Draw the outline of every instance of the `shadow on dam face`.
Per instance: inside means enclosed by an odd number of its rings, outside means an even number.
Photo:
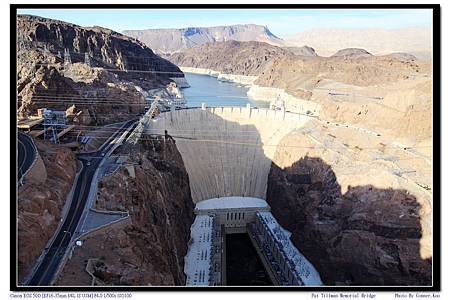
[[[280,140],[288,133],[296,128],[300,128],[308,120],[302,115],[264,109],[256,109],[225,107],[226,108],[189,109],[163,113],[158,121],[150,124],[147,130],[149,134],[163,134],[167,131],[175,140],[189,176],[192,199],[196,203],[202,200],[218,197],[235,196],[255,197],[265,199],[267,187],[267,178],[271,165],[271,159]]]
[[[212,110],[191,109],[162,114],[161,119],[150,125],[147,134],[164,134],[164,129],[175,140],[189,176],[192,198],[195,203],[217,197],[242,196],[266,199],[271,207],[274,216],[282,226],[292,233],[291,239],[299,250],[316,268],[326,285],[406,285],[428,286],[432,284],[432,258],[421,256],[421,238],[431,234],[431,228],[422,228],[421,215],[421,206],[411,189],[378,188],[370,183],[370,176],[367,184],[349,187],[347,193],[341,193],[341,187],[332,167],[320,157],[313,157],[299,145],[280,144],[288,140],[291,134],[308,122],[309,118],[287,117],[275,112],[268,113],[264,110],[249,111],[245,108],[225,109],[216,108]],[[230,243],[236,243],[232,250],[227,244],[227,251],[238,253],[246,247],[244,242],[230,235]],[[294,158],[290,166],[279,167],[276,158],[284,155]],[[248,279],[254,274],[240,279],[238,273],[235,284],[248,284]],[[240,269],[229,265],[231,271]]]
[[[256,251],[251,242],[247,233],[238,233],[234,234],[226,234],[226,281],[228,286],[268,286],[273,285],[265,269],[263,264],[258,256]]]

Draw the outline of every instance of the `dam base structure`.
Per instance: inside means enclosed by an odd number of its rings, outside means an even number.
[[[185,259],[186,286],[209,286],[226,285],[227,276],[226,271],[226,251],[225,242],[227,234],[247,233],[264,268],[273,285],[293,286],[312,285],[318,286],[322,284],[320,276],[313,266],[296,248],[290,240],[290,233],[280,226],[271,213],[268,204],[262,199],[250,197],[221,197],[198,202],[195,209],[196,217],[191,229],[191,237],[188,252]]]

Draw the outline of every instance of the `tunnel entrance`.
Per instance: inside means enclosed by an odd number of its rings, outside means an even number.
[[[226,234],[226,285],[231,286],[269,286],[273,285],[251,241],[247,233],[239,233],[235,234]]]

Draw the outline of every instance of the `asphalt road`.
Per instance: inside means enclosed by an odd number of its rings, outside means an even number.
[[[25,174],[31,166],[36,156],[36,149],[30,136],[27,135],[21,132],[18,132],[17,155],[17,162],[18,162],[17,166],[18,170],[17,171],[18,176],[17,178],[19,182]]]
[[[71,203],[65,218],[50,246],[46,249],[46,253],[33,275],[26,284],[32,286],[47,286],[51,284],[52,280],[71,241],[77,227],[86,205],[90,191],[91,183],[95,173],[103,158],[101,153],[107,153],[115,144],[109,143],[96,152],[78,155],[78,159],[83,163],[83,168],[77,179]],[[125,131],[136,120],[131,120],[115,133],[114,137],[117,137]]]

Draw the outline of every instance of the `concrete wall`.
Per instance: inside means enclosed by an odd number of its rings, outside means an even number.
[[[270,211],[269,207],[265,208],[243,208],[221,209],[205,210],[201,210],[196,213],[199,215],[215,215],[217,221],[220,225],[224,225],[226,228],[231,227],[242,227],[244,232],[246,231],[246,226],[248,223],[255,222],[256,212],[261,211]]]
[[[259,101],[273,102],[280,99],[284,101],[285,109],[288,111],[300,113],[308,113],[316,116],[320,116],[321,106],[319,103],[295,97],[287,93],[284,89],[269,87],[260,86],[253,84],[248,91],[247,94],[251,99]]]
[[[227,107],[223,108],[191,109],[162,113],[158,121],[149,123],[146,130],[148,134],[164,134],[165,129],[176,141],[177,147],[182,157],[189,176],[192,198],[194,202],[217,197],[236,196],[256,197],[266,199],[267,179],[273,157],[278,144],[284,136],[297,128],[301,128],[310,118],[306,116],[265,109],[254,109],[242,107]]]

